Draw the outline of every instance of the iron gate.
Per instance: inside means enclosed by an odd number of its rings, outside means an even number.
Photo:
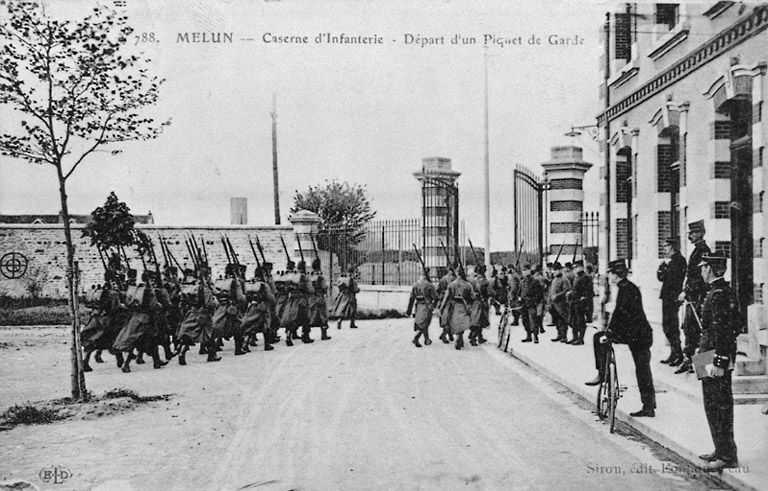
[[[518,165],[514,171],[514,203],[515,237],[515,251],[521,251],[520,255],[524,261],[533,264],[542,264],[545,249],[544,238],[544,194],[547,189],[546,181],[541,179],[528,169]]]

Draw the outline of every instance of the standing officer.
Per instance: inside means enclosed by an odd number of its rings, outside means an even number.
[[[614,311],[611,316],[606,330],[595,335],[593,339],[593,344],[598,375],[596,379],[585,384],[588,385],[599,385],[603,380],[607,340],[628,345],[634,361],[637,382],[643,406],[641,410],[631,413],[631,417],[654,417],[656,408],[655,391],[650,364],[651,355],[650,350],[652,343],[652,329],[645,315],[640,291],[636,285],[627,279],[628,270],[624,259],[611,261],[608,265],[608,272],[611,283],[616,284],[618,289]]]
[[[683,330],[685,337],[685,345],[683,349],[685,360],[675,373],[693,373],[691,358],[699,346],[700,330],[695,314],[692,309],[699,311],[708,287],[702,277],[698,265],[705,254],[708,255],[712,252],[704,240],[705,230],[703,219],[689,224],[688,240],[695,246],[687,262],[687,270],[684,291],[678,296],[679,302],[687,301]]]
[[[571,324],[573,332],[573,339],[567,342],[568,344],[579,345],[583,345],[587,322],[592,319],[587,320],[587,316],[589,305],[593,302],[594,296],[593,283],[591,277],[585,274],[583,266],[583,261],[579,260],[574,263],[574,268],[575,278],[573,287],[570,292],[570,300],[572,304],[572,315]]]
[[[660,297],[662,304],[662,321],[663,331],[670,345],[671,351],[669,357],[659,362],[672,366],[676,366],[683,362],[683,355],[680,338],[678,312],[680,303],[678,299],[685,279],[687,263],[679,251],[679,247],[676,239],[668,238],[665,242],[664,249],[666,258],[659,266],[657,272],[657,279],[662,282]]]
[[[553,342],[567,342],[567,330],[569,321],[568,316],[568,303],[565,295],[570,291],[571,285],[563,271],[561,264],[557,262],[552,266],[555,271],[555,276],[550,286],[549,294],[550,312],[553,317],[557,330],[557,337],[550,340]]]
[[[734,440],[733,425],[733,399],[731,382],[731,371],[735,360],[737,330],[732,328],[735,324],[740,327],[738,303],[730,287],[723,277],[726,271],[726,259],[724,254],[716,252],[702,257],[700,267],[703,280],[711,285],[702,307],[702,328],[699,352],[714,350],[713,363],[706,365],[707,377],[702,378],[702,386],[704,407],[715,448],[713,453],[699,457],[708,463],[704,466],[707,471],[720,471],[724,468],[738,467],[737,448]]]
[[[533,342],[538,345],[539,322],[537,322],[538,310],[543,302],[544,298],[544,292],[543,285],[532,275],[531,266],[528,264],[524,264],[522,270],[523,275],[520,284],[521,311],[520,314],[526,333],[526,337],[521,342]]]
[[[407,317],[414,313],[414,329],[417,333],[412,342],[417,347],[421,347],[419,341],[419,337],[423,336],[426,345],[430,345],[432,342],[429,336],[428,330],[432,317],[432,313],[437,301],[437,294],[435,288],[431,282],[429,276],[429,268],[424,268],[423,273],[419,280],[413,285],[406,313]]]

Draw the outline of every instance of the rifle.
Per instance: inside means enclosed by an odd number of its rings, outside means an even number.
[[[235,264],[239,266],[240,265],[239,258],[236,253],[233,246],[232,245],[230,239],[225,234],[225,239],[230,251],[233,260]]]
[[[575,246],[571,262],[572,265],[576,260],[577,252],[579,244],[580,241],[578,239],[575,244]]]
[[[286,256],[287,262],[291,262],[291,258],[283,238],[282,234],[280,234],[280,239]]]
[[[296,235],[297,242],[299,247],[301,260],[303,262],[305,262],[303,251],[298,233]]]
[[[315,241],[313,236],[310,232],[310,237],[312,242],[313,250],[317,259],[319,259],[319,256]]]
[[[225,241],[223,236],[224,235],[220,236],[220,240],[224,249],[228,264],[232,264],[232,260]]]
[[[454,249],[455,255],[460,267],[464,268],[464,264],[462,263],[461,258],[458,247],[458,243],[454,243]]]
[[[175,257],[172,253],[168,245],[164,243],[166,251],[168,255],[171,259],[173,263],[177,265],[178,270],[183,273],[183,269],[178,262]]]
[[[205,240],[201,238],[201,239],[203,254],[204,259],[207,264],[209,263],[209,261],[205,244]]]
[[[468,239],[469,244],[472,252],[474,261],[476,266],[478,265],[478,259],[474,248],[472,243],[470,239]]]
[[[262,258],[262,262],[266,263],[265,254],[264,256],[263,248],[258,237],[258,235],[256,235],[256,245],[260,253]]]
[[[524,244],[524,240],[522,240],[520,246],[520,248],[516,255],[515,269],[516,271],[519,267],[520,255],[521,257],[522,249]]]
[[[162,282],[162,276],[160,270],[159,265],[154,248],[153,241],[148,236],[149,246],[150,246],[149,251],[151,255],[151,259],[155,262],[155,271],[157,276],[155,280],[158,289],[163,287]]]
[[[421,265],[426,279],[429,280],[429,275],[425,264],[415,244],[416,243],[412,244],[415,251],[418,259]]]
[[[248,238],[249,244],[257,264],[257,271],[259,271],[261,280],[264,281],[264,272],[261,268],[261,264],[260,262],[253,243],[249,235]]]
[[[451,262],[447,248],[441,239],[440,242],[441,248],[443,249],[446,259],[447,263],[447,267],[452,270],[452,262]]]
[[[130,270],[130,263],[124,249],[120,244],[118,247],[118,251],[121,252],[126,263],[126,265]]]
[[[170,265],[166,251],[164,242],[163,242],[162,238],[158,233],[158,238],[161,249],[161,252],[163,256],[164,260],[164,265],[167,271],[170,267]]]
[[[191,245],[188,238],[185,238],[185,245],[188,251],[189,256],[191,261],[192,261],[194,268],[197,271],[199,268],[197,262],[192,250]]]
[[[107,265],[104,259],[101,248],[100,246],[97,246],[97,248],[100,258],[102,264],[105,271],[106,273],[108,270]]]
[[[566,243],[562,243],[560,247],[557,255],[553,263],[557,263],[562,251],[565,244]]]

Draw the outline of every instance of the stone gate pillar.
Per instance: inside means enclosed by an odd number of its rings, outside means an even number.
[[[316,256],[313,249],[312,239],[312,235],[315,235],[315,240],[317,243],[317,233],[322,220],[316,213],[306,210],[300,210],[288,217],[293,227],[293,232],[292,237],[286,239],[286,246],[288,247],[294,262],[298,263],[301,258],[300,252],[302,249],[308,270],[311,268],[312,261]],[[299,242],[302,246],[300,251]]]

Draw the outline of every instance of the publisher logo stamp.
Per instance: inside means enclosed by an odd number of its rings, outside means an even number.
[[[39,478],[44,482],[54,484],[61,484],[72,477],[71,471],[65,467],[56,465],[40,469]]]

